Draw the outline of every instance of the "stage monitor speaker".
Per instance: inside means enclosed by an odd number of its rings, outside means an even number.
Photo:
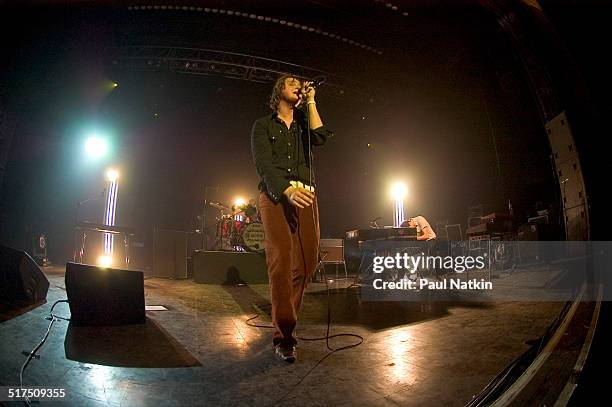
[[[46,299],[49,286],[49,282],[39,266],[36,263],[28,254],[22,251],[0,245],[0,301],[12,304],[32,304],[40,302]]]
[[[230,285],[243,283],[250,284],[263,284],[268,282],[268,276],[265,256],[263,253],[245,252],[232,252],[196,250],[193,257],[193,275],[195,283],[220,284],[230,284]]]
[[[105,268],[68,262],[66,268],[65,283],[67,295],[71,312],[71,323],[77,326],[110,326],[134,324],[145,324],[144,276],[142,272],[138,271]]]

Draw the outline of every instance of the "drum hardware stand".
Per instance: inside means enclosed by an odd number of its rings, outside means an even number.
[[[218,184],[216,187],[209,186],[205,186],[204,197],[204,209],[202,219],[202,241],[201,246],[202,250],[208,250],[207,237],[207,224],[208,204],[209,206],[208,197],[208,191],[213,190],[218,194],[220,187]]]

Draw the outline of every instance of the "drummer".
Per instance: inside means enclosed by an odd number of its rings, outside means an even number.
[[[232,213],[232,217],[237,221],[248,223],[258,221],[258,211],[256,205],[256,200],[251,198],[248,203],[236,203],[231,207]]]
[[[237,221],[241,222],[245,220],[246,216],[244,209],[247,206],[244,204],[233,204],[231,208],[231,217],[236,221]]]
[[[258,210],[256,204],[256,200],[253,198],[251,198],[248,203],[248,204],[244,206],[244,213],[246,217],[246,223],[250,223],[258,221]]]

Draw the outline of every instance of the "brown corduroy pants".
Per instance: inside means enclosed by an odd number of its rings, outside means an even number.
[[[297,344],[297,340],[293,335],[302,301],[305,289],[315,270],[318,260],[319,239],[320,237],[316,197],[312,205],[303,209],[292,206],[285,197],[277,204],[270,200],[266,193],[262,192],[259,197],[259,209],[264,227],[265,237],[264,245],[268,270],[272,310],[272,320],[275,330],[273,337],[273,343]]]

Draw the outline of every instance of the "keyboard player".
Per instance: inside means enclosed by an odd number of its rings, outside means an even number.
[[[403,222],[400,226],[403,227],[409,227],[416,228],[418,241],[426,241],[435,240],[437,236],[433,229],[428,222],[424,217],[419,215],[415,217],[409,218]]]
[[[374,277],[372,266],[374,256],[393,256],[400,253],[402,254],[406,253],[411,256],[420,253],[429,252],[431,245],[429,241],[435,241],[437,237],[428,221],[422,216],[418,216],[409,218],[402,223],[399,228],[391,228],[355,230],[347,232],[347,240],[358,240],[361,253],[361,258],[358,275],[363,281],[373,279]],[[388,277],[393,281],[397,281],[402,278],[416,279],[420,273],[418,272],[405,275],[397,270],[393,270]],[[419,244],[415,240],[424,242]]]

